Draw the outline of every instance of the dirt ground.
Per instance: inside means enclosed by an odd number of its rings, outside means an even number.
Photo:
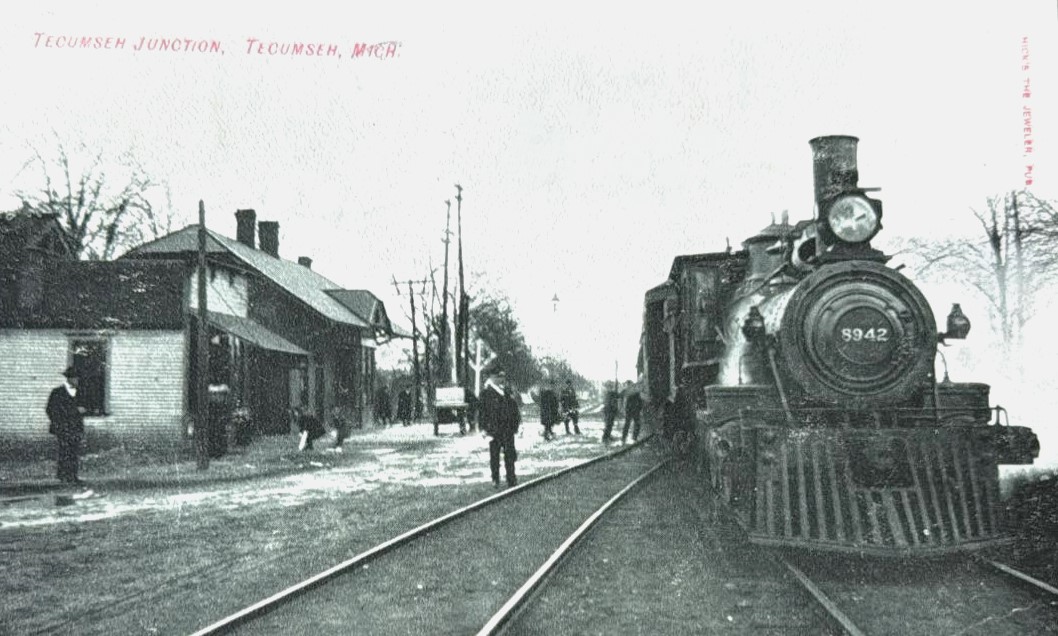
[[[395,427],[347,442],[343,454],[332,451],[324,439],[323,449],[297,453],[294,436],[271,441],[292,451],[244,457],[236,455],[217,462],[218,475],[237,476],[239,461],[271,461],[287,473],[258,478],[184,483],[176,487],[114,489],[56,506],[69,493],[48,493],[26,498],[9,498],[0,509],[0,622],[9,633],[188,633],[395,535],[493,492],[486,441],[478,435],[457,436],[453,430],[434,438],[431,426]],[[539,427],[528,426],[519,440],[519,471],[523,479],[562,468],[604,451],[595,424],[589,423],[583,436],[564,436],[546,444],[539,436]],[[83,476],[91,482],[92,466],[88,461]],[[187,470],[160,465],[159,470]]]
[[[252,450],[216,461],[207,475],[196,474],[193,462],[153,463],[149,457],[106,454],[86,458],[83,475],[98,490],[91,498],[67,500],[68,492],[49,492],[0,500],[0,633],[186,634],[426,521],[494,492],[488,473],[486,440],[477,435],[457,436],[453,429],[434,438],[431,427],[419,425],[408,428],[395,427],[352,438],[339,454],[324,440],[316,450],[298,453],[294,436],[259,441]],[[1016,532],[1015,563],[1052,584],[1058,584],[1058,481],[1052,473],[1046,480],[1036,476],[1015,486],[1008,506],[1012,529]],[[523,479],[561,468],[602,452],[599,421],[588,421],[581,437],[559,434],[555,441],[544,443],[537,426],[527,425],[519,441],[519,471]],[[53,465],[45,461],[3,473],[6,479],[48,477]],[[123,475],[112,488],[92,475]]]
[[[1012,549],[1013,559],[1024,571],[1054,586],[1058,586],[1058,471],[1046,471],[1019,478],[1011,487],[1012,492],[1006,502],[1009,530],[1016,540]]]

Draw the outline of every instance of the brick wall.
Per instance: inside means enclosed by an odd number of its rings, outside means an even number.
[[[86,418],[86,429],[90,442],[94,438],[112,442],[151,443],[179,443],[182,439],[182,421],[184,409],[185,341],[182,331],[127,331],[109,334],[107,403],[108,415]],[[0,376],[0,437],[9,442],[44,441],[49,439],[47,418],[44,410],[50,390],[62,383],[61,371],[69,364],[69,340],[77,332],[58,330],[0,330],[0,360],[4,370]]]

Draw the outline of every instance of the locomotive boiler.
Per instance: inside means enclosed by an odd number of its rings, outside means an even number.
[[[954,551],[984,547],[1004,540],[998,481],[999,464],[1031,464],[1040,448],[1031,429],[1008,425],[1003,409],[989,405],[989,385],[936,379],[934,367],[938,344],[966,337],[971,323],[955,304],[941,332],[926,297],[870,243],[882,227],[882,203],[858,184],[857,137],[829,136],[811,140],[815,187],[815,218],[792,224],[784,216],[744,242],[742,250],[677,256],[667,281],[646,293],[640,365],[652,407],[665,417],[668,433],[688,428],[695,467],[744,528],[750,540],[762,544],[886,554]]]

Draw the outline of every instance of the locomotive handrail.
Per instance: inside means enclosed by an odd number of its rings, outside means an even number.
[[[783,408],[784,414],[788,423],[794,423],[794,418],[791,409],[781,377],[778,371],[775,353],[775,349],[770,342],[767,348],[770,367],[775,381],[775,385],[778,391]]]

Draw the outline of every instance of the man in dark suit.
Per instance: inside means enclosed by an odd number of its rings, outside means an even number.
[[[625,408],[625,421],[622,436],[622,443],[626,442],[629,431],[629,426],[634,420],[634,426],[632,430],[632,438],[635,442],[638,438],[640,427],[640,421],[643,402],[641,395],[635,386],[630,381],[626,383]]]
[[[553,427],[559,420],[559,403],[557,395],[554,388],[554,384],[553,380],[548,380],[540,393],[540,420],[544,429],[543,434],[545,440],[549,440],[554,439],[555,435],[553,431]]]
[[[84,434],[84,408],[77,399],[77,393],[79,382],[79,374],[75,368],[70,366],[63,373],[66,379],[64,384],[53,389],[49,396],[46,408],[46,412],[50,421],[49,432],[57,437],[58,449],[57,476],[60,481],[73,484],[84,485],[78,477],[79,454]]]
[[[392,410],[391,409],[390,396],[385,385],[380,385],[376,391],[375,402],[375,417],[377,426],[387,426],[391,423],[390,419]]]
[[[405,388],[398,394],[397,413],[397,419],[401,421],[404,426],[409,426],[412,418],[412,395],[409,389]]]
[[[571,380],[567,380],[565,386],[560,395],[561,410],[563,414],[566,434],[570,434],[570,421],[572,420],[574,430],[577,435],[581,434],[579,427],[579,401]]]
[[[514,441],[514,436],[520,426],[520,415],[518,403],[512,391],[508,388],[505,373],[501,371],[489,378],[482,392],[480,417],[482,429],[489,438],[490,466],[492,480],[495,486],[499,487],[499,463],[501,450],[503,454],[507,485],[511,487],[516,486],[515,464],[517,457]]]
[[[615,419],[618,415],[620,398],[616,381],[611,385],[609,384],[604,396],[603,417],[604,415],[604,428],[602,438],[602,442],[608,442],[612,440],[612,431]]]

